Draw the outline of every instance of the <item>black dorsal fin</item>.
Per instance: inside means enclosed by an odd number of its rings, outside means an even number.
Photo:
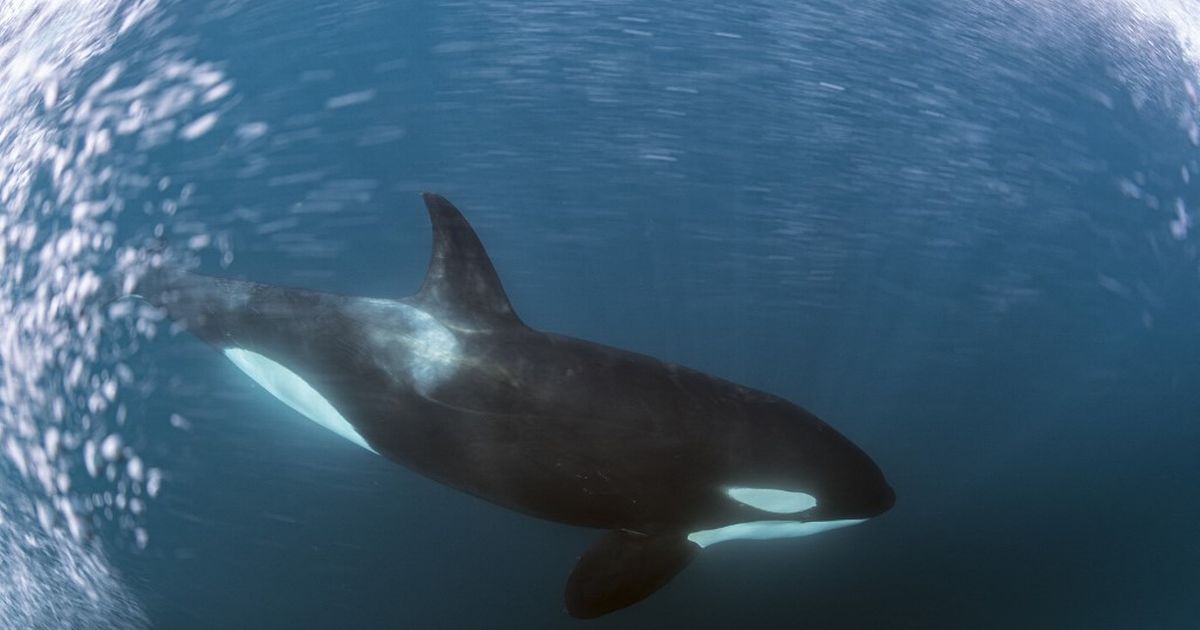
[[[416,298],[426,306],[449,320],[462,326],[487,329],[502,325],[521,324],[510,303],[489,257],[475,232],[459,210],[445,198],[435,193],[422,193],[431,220],[433,235],[432,255],[424,282]]]

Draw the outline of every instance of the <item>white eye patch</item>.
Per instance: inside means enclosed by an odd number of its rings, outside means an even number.
[[[817,499],[811,495],[801,492],[767,488],[729,487],[725,491],[727,496],[739,502],[760,510],[781,514],[791,514],[801,512],[817,506]]]

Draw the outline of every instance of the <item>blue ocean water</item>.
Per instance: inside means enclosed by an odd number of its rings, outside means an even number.
[[[111,30],[82,61],[0,78],[38,82],[33,115],[68,127],[85,118],[89,85],[120,106],[68,146],[114,210],[111,233],[134,248],[154,233],[191,250],[203,272],[342,293],[398,298],[417,290],[429,256],[429,227],[418,192],[439,191],[464,209],[484,241],[518,313],[536,327],[642,352],[787,397],[823,417],[872,455],[897,491],[896,508],[861,526],[808,538],[715,545],[653,598],[595,621],[575,622],[562,609],[562,586],[576,559],[599,533],[531,519],[442,487],[326,433],[269,396],[219,355],[185,333],[142,340],[128,359],[141,386],[122,390],[127,411],[118,433],[164,481],[146,507],[83,545],[103,559],[128,612],[102,611],[111,624],[164,628],[916,628],[1192,628],[1200,611],[1200,493],[1200,262],[1194,225],[1199,173],[1200,5],[1166,0],[747,2],[712,7],[673,1],[566,0],[454,2],[176,0],[121,4],[94,24]],[[51,227],[70,211],[62,176],[23,181]],[[15,243],[19,197],[7,196],[4,240]],[[96,624],[52,612],[27,623],[49,627]],[[0,611],[32,605],[0,588]],[[111,126],[106,152],[81,148]],[[87,263],[102,273],[114,265],[101,255]],[[46,1],[39,16],[73,11]],[[34,444],[50,426],[38,420]]]

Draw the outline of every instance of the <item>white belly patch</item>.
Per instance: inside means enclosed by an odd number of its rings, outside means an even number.
[[[284,366],[260,354],[240,348],[227,348],[223,352],[233,363],[257,383],[278,399],[317,424],[372,452],[376,452],[330,402],[299,376]]]

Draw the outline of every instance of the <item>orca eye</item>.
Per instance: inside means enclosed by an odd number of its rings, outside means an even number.
[[[781,514],[793,514],[813,508],[817,505],[817,499],[812,495],[802,492],[768,488],[738,487],[727,487],[725,492],[731,499],[754,508],[764,511]]]

